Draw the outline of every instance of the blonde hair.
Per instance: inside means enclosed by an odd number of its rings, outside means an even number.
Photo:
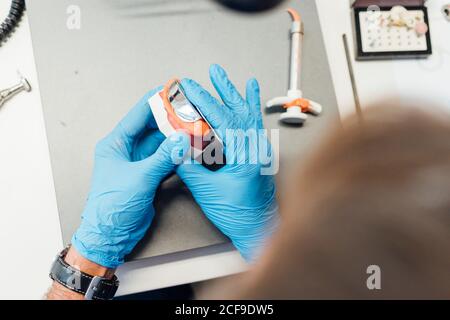
[[[240,283],[227,298],[286,298],[290,299],[309,298],[385,298],[389,299],[406,298],[450,298],[450,118],[442,112],[440,119],[416,108],[391,106],[366,110],[363,124],[353,118],[346,120],[343,127],[335,128],[305,163],[300,168],[281,203],[282,222],[280,228],[258,264],[240,279]],[[380,267],[381,290],[369,290],[367,283],[369,276],[366,269],[373,264]]]

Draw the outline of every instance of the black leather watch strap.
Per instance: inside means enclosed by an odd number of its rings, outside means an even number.
[[[68,250],[67,246],[57,257],[51,268],[50,274],[50,278],[71,290],[85,295],[85,298],[89,300],[108,300],[113,298],[119,286],[119,281],[115,275],[112,279],[108,279],[96,276],[92,276],[82,272],[67,264],[64,260]]]

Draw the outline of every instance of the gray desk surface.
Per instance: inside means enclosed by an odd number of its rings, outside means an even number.
[[[281,8],[263,15],[249,16],[230,12],[207,0],[173,0],[169,1],[151,0],[40,0],[27,2],[34,50],[39,80],[63,237],[66,244],[78,225],[88,191],[93,162],[93,151],[96,142],[106,135],[143,94],[174,76],[194,78],[214,93],[208,78],[208,68],[211,63],[218,63],[224,66],[238,87],[244,89],[247,78],[254,76],[260,81],[263,101],[286,93],[288,79],[290,18]],[[306,154],[327,126],[338,119],[338,110],[315,4],[313,0],[287,2],[302,13],[305,23],[303,90],[306,96],[323,104],[325,113],[318,118],[311,117],[303,128],[283,127],[278,122],[278,114],[265,114],[265,123],[268,128],[280,128],[281,179],[290,162]],[[174,177],[163,185],[156,204],[157,216],[148,233],[133,254],[133,258],[149,257],[222,243],[227,240],[206,219],[178,179]],[[70,30],[66,27],[67,9],[71,5],[77,5],[81,10],[81,30]]]

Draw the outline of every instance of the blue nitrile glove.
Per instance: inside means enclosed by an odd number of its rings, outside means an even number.
[[[164,136],[158,131],[147,101],[158,89],[147,94],[126,116],[111,133],[97,144],[95,152],[95,162],[90,191],[85,209],[82,215],[82,222],[72,239],[72,244],[79,253],[86,258],[96,263],[109,268],[115,268],[124,262],[124,258],[144,235],[150,225],[154,215],[153,200],[157,189],[161,181],[181,162],[190,147],[189,137],[182,133],[177,133],[164,140]]]
[[[219,65],[212,65],[210,69],[210,78],[224,104],[224,106],[198,84],[191,79],[183,79],[182,85],[188,98],[197,106],[223,141],[227,163],[224,167],[217,171],[210,171],[198,163],[184,163],[177,168],[176,172],[188,187],[205,214],[232,242],[246,260],[251,261],[255,259],[267,239],[276,228],[278,219],[278,210],[275,193],[276,189],[273,175],[262,175],[261,170],[263,166],[260,161],[250,161],[258,154],[259,147],[256,139],[249,142],[244,139],[238,139],[233,144],[226,136],[230,133],[229,129],[253,130],[254,133],[263,128],[259,91],[259,85],[255,79],[249,80],[247,84],[246,100],[244,100],[234,86],[229,80],[224,70]],[[259,142],[263,143],[271,149],[266,135],[259,136]]]

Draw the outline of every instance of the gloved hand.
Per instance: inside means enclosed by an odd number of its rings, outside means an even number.
[[[116,127],[112,132],[97,144],[95,152],[95,162],[90,191],[85,209],[82,215],[82,222],[72,239],[72,244],[79,253],[86,258],[100,265],[110,268],[115,268],[123,263],[125,255],[129,253],[143,236],[150,225],[154,215],[153,200],[159,184],[174,168],[176,164],[181,163],[190,146],[189,138],[184,133],[177,133],[164,140],[164,136],[159,132],[147,101],[149,97],[160,90],[156,89],[148,93],[126,116]]]
[[[269,153],[272,157],[270,145],[265,134],[249,141],[235,136],[235,140],[229,138],[230,129],[252,130],[257,134],[263,127],[258,82],[254,79],[249,80],[247,84],[246,100],[244,100],[228,78],[224,70],[219,65],[212,65],[210,69],[210,78],[215,88],[223,101],[223,105],[213,97],[197,83],[189,79],[183,79],[182,85],[188,98],[197,106],[223,141],[227,164],[217,172],[210,171],[198,163],[184,163],[176,168],[176,172],[190,190],[205,214],[232,242],[246,260],[251,261],[255,259],[267,238],[271,235],[277,226],[278,214],[278,208],[275,195],[275,184],[273,175],[261,175],[262,161],[251,161],[257,159],[259,148],[264,142],[269,148]]]

